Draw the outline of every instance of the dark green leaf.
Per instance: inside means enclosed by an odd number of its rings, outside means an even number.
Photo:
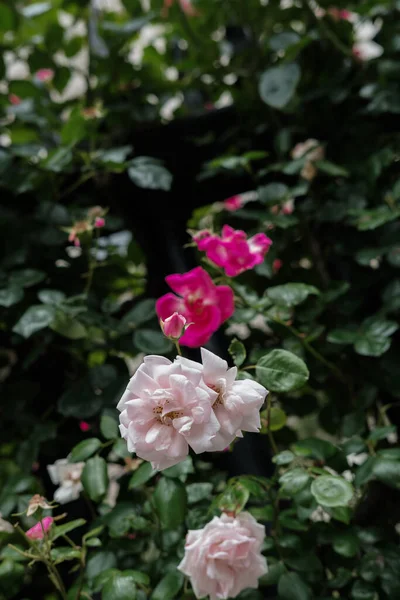
[[[151,600],[172,600],[177,597],[177,595],[181,588],[183,584],[184,579],[183,574],[176,570],[177,571],[172,571],[166,574],[157,585],[154,590],[151,596]]]
[[[58,305],[62,303],[65,298],[65,293],[57,290],[43,289],[38,292],[38,297],[41,302],[45,304],[54,305]]]
[[[172,349],[172,343],[166,338],[163,335],[160,331],[156,331],[149,329],[136,330],[133,337],[133,343],[135,347],[143,352],[153,354],[164,354],[170,352]]]
[[[353,585],[351,592],[351,597],[355,600],[376,600],[377,597],[375,587],[369,583],[357,579]]]
[[[62,536],[79,527],[83,526],[87,522],[83,519],[76,519],[60,525],[53,525],[51,532],[51,536],[53,540],[55,540]]]
[[[0,290],[0,306],[5,307],[9,307],[19,302],[24,297],[24,293],[23,288],[11,285],[10,287]]]
[[[303,489],[308,482],[310,477],[308,473],[304,469],[300,468],[295,468],[285,472],[279,479],[279,483],[281,484],[282,490],[284,493],[291,496]]]
[[[155,307],[155,301],[152,299],[144,299],[136,304],[129,312],[125,314],[121,321],[121,325],[126,326],[132,327],[136,327],[148,321],[156,316]]]
[[[82,473],[81,479],[84,489],[93,502],[99,502],[106,494],[108,487],[108,481],[107,464],[105,460],[98,456],[89,459],[86,463]]]
[[[285,392],[292,391],[301,387],[306,383],[309,377],[309,372],[305,363],[295,355],[285,350],[274,350],[261,358],[257,363],[256,372],[257,378],[268,390],[276,392]]]
[[[117,438],[119,433],[117,420],[107,415],[102,415],[100,422],[100,430],[104,438],[108,440],[115,439]]]
[[[348,558],[352,558],[358,553],[359,549],[359,541],[357,537],[354,532],[348,531],[336,532],[333,539],[333,547],[335,551],[339,554]]]
[[[148,189],[157,189],[167,191],[171,190],[172,180],[172,175],[166,168],[158,164],[138,164],[133,161],[132,160],[131,165],[128,169],[128,174],[130,178],[138,187]]]
[[[294,63],[289,64],[284,64],[277,67],[273,67],[265,71],[260,78],[259,87],[259,92],[262,99],[266,104],[274,108],[281,109],[287,105],[293,96],[300,79],[301,72],[299,66]]]
[[[163,529],[174,529],[180,525],[184,521],[186,514],[187,497],[185,489],[181,482],[173,479],[162,477],[158,482],[153,495],[153,505],[162,525]]]
[[[81,555],[81,551],[73,548],[69,546],[63,547],[56,547],[51,550],[51,556],[55,564],[59,564],[65,561],[70,560],[80,559]]]
[[[152,469],[150,462],[145,462],[139,466],[139,467],[132,476],[129,482],[129,489],[133,489],[141,487],[145,483],[155,475],[156,471]]]
[[[10,276],[10,280],[11,284],[21,287],[30,287],[36,284],[45,279],[46,275],[43,271],[28,268],[24,269],[13,271]]]
[[[343,478],[329,475],[323,475],[314,480],[311,485],[311,491],[318,503],[324,506],[330,507],[345,506],[349,503],[353,496],[354,491],[352,485]]]
[[[246,350],[242,342],[234,338],[231,342],[228,350],[234,362],[235,366],[240,367],[244,362],[246,358]]]
[[[280,578],[278,584],[278,591],[279,597],[283,600],[312,600],[313,597],[308,586],[298,574],[289,572],[290,573],[284,573]]]
[[[319,295],[318,289],[313,286],[301,283],[288,283],[280,286],[270,287],[267,291],[267,296],[276,304],[287,307],[296,306],[305,300],[310,294]]]
[[[136,586],[134,578],[130,575],[123,572],[117,572],[108,579],[105,584],[102,591],[102,600],[136,600]]]
[[[54,308],[48,305],[34,305],[29,308],[22,316],[15,326],[14,325],[13,330],[25,338],[29,338],[33,334],[42,329],[48,327],[53,320],[55,315],[55,311]]]
[[[76,445],[72,450],[69,456],[69,460],[72,462],[77,462],[84,461],[95,453],[102,445],[100,440],[96,438],[90,438],[83,441]]]

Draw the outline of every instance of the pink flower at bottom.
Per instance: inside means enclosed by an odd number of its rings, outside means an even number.
[[[177,568],[190,578],[194,593],[197,599],[206,597],[212,600],[220,600],[237,597],[241,591],[250,588],[258,588],[258,579],[268,572],[266,560],[261,553],[261,548],[265,535],[265,528],[255,520],[253,516],[243,511],[236,517],[223,514],[219,517],[215,517],[201,530],[189,530],[186,539],[184,558]]]
[[[53,517],[44,517],[41,521],[37,523],[25,533],[26,536],[33,540],[43,539],[45,531],[47,533],[52,526],[54,521]]]
[[[218,266],[223,268],[227,276],[234,277],[245,271],[253,268],[262,262],[272,243],[271,239],[263,233],[259,233],[248,239],[246,233],[240,230],[236,230],[225,224],[222,229],[222,236],[212,234],[199,240],[193,239],[197,244],[200,251],[205,251],[208,259]]]
[[[52,80],[54,76],[54,69],[44,68],[38,70],[35,75],[38,80],[42,82],[48,82]]]
[[[243,207],[243,202],[241,196],[239,195],[235,195],[223,201],[224,207],[225,209],[232,212],[238,210]]]
[[[211,407],[217,397],[217,393],[203,384],[200,371],[187,367],[184,370],[178,362],[172,362],[162,356],[146,356],[142,364],[131,379],[117,407],[120,412],[120,434],[127,442],[129,452],[135,452],[139,458],[150,461],[153,467],[160,470],[170,467],[184,460],[188,453],[189,446],[198,454],[210,449],[212,441],[219,429],[219,423]]]
[[[159,318],[164,320],[175,312],[177,312],[185,317],[187,322],[191,324],[180,339],[180,344],[184,346],[198,347],[206,343],[212,335],[234,312],[234,295],[232,290],[229,286],[215,285],[207,272],[201,267],[197,267],[186,273],[166,276],[166,282],[177,295],[168,293],[158,299],[156,303],[156,311]]]

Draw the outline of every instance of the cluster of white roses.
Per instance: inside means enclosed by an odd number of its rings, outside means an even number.
[[[173,362],[162,356],[146,356],[142,364],[131,379],[117,407],[120,411],[120,431],[123,438],[127,440],[128,450],[144,460],[150,461],[155,469],[162,470],[181,462],[187,455],[190,447],[197,454],[207,451],[222,451],[237,437],[242,437],[242,431],[258,432],[260,428],[260,410],[268,392],[263,386],[250,379],[236,380],[237,367],[228,368],[227,362],[206,349],[201,348],[202,364],[179,356]]]

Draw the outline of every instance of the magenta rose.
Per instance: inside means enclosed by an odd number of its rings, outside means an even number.
[[[185,317],[187,323],[191,324],[180,339],[180,344],[184,346],[198,347],[206,343],[212,335],[234,312],[234,295],[232,290],[229,286],[221,285],[215,285],[206,271],[201,267],[197,267],[186,273],[166,276],[166,282],[177,295],[168,293],[158,299],[156,303],[157,316],[164,321],[176,311]]]

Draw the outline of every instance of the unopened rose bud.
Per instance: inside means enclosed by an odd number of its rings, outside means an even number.
[[[101,228],[105,226],[105,219],[102,217],[96,217],[94,225],[97,228]]]
[[[183,334],[185,332],[186,318],[182,315],[176,312],[164,321],[160,321],[162,330],[165,336],[173,340],[178,340]]]
[[[31,528],[27,531],[25,535],[32,540],[38,540],[43,539],[45,533],[47,533],[52,526],[54,519],[51,517],[45,517],[41,521],[37,523]]]
[[[38,70],[35,75],[38,80],[42,82],[47,82],[52,80],[54,76],[54,70],[52,69],[43,68]]]

